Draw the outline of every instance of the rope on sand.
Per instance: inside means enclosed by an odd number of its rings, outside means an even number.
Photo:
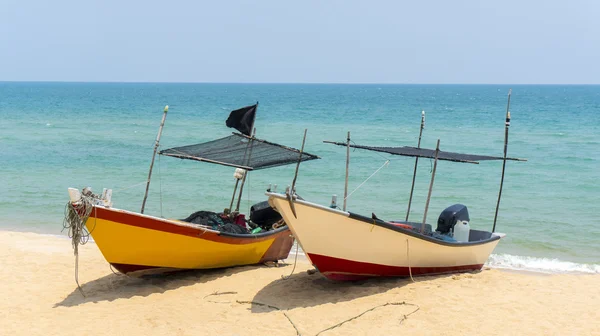
[[[339,327],[348,322],[356,319],[369,312],[381,307],[390,306],[394,306],[407,305],[416,307],[416,309],[409,313],[404,315],[403,316],[399,323],[401,324],[405,320],[411,315],[417,312],[420,308],[418,305],[404,302],[387,302],[389,303],[382,304],[371,308],[358,315],[355,316],[323,330],[319,332],[314,336],[320,335],[320,334],[333,329]]]
[[[301,336],[300,332],[294,323],[288,315],[278,307],[263,303],[254,301],[244,301],[236,300],[236,303],[241,304],[248,304],[262,306],[266,307],[280,311],[282,311],[283,315],[287,318],[290,323],[294,328],[296,332],[297,336]]]
[[[296,331],[297,336],[301,336],[301,334],[298,329],[289,316],[278,307],[271,305],[259,302],[253,301],[246,301],[236,300],[235,302],[239,304],[246,304],[262,306],[273,309],[278,311],[282,311],[283,315],[285,316]],[[209,294],[204,297],[205,299],[210,296],[214,296],[230,294],[236,294],[238,293],[234,291],[218,292],[219,291]],[[215,303],[232,303],[229,301],[219,301],[207,300],[207,301]]]
[[[215,292],[207,295],[203,298],[205,299],[210,296],[226,295],[231,294],[237,294],[237,292],[233,291],[219,292],[217,291]],[[222,301],[206,300],[213,303],[232,303],[229,301]]]
[[[402,316],[399,323],[401,324],[411,315],[417,312],[421,308],[417,305],[403,301],[404,302],[390,302],[373,307],[361,313],[343,321],[335,325],[329,327],[318,332],[315,336],[317,336],[323,333],[331,330],[341,326],[346,323],[359,318],[365,314],[369,312],[373,311],[379,308],[387,306],[399,306],[403,305],[417,307],[409,313]],[[295,324],[287,314],[284,310],[278,307],[260,302],[254,301],[248,301],[236,300],[235,302],[239,304],[246,304],[262,306],[282,312],[283,314],[294,328],[296,332],[297,336],[302,336],[299,330]],[[238,294],[234,291],[220,292],[216,292],[211,294],[206,295],[204,298],[211,296],[223,295],[230,294]],[[217,303],[232,303],[229,301],[216,301],[208,300],[206,301]]]

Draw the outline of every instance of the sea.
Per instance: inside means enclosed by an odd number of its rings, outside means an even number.
[[[434,148],[439,139],[441,151],[503,156],[508,91],[512,90],[510,103],[511,121],[508,136],[508,156],[528,159],[524,162],[507,161],[496,231],[506,233],[487,263],[491,267],[551,273],[600,273],[600,85],[441,85],[313,84],[103,83],[0,82],[0,229],[67,236],[63,229],[64,208],[68,200],[67,188],[91,187],[96,194],[109,187],[114,207],[140,212],[153,151],[165,105],[170,106],[158,149],[196,144],[228,136],[235,130],[224,124],[231,110],[258,103],[255,126],[258,138],[300,149],[305,129],[307,133],[305,150],[321,158],[300,164],[296,186],[297,192],[303,199],[329,206],[334,194],[341,206],[344,190],[346,149],[323,141],[345,141],[349,131],[354,144],[374,146],[417,146],[422,111],[426,111],[421,147]],[[184,218],[198,210],[220,211],[229,206],[235,181],[232,167],[156,155],[145,213],[166,218]],[[415,159],[356,149],[350,151],[348,211],[389,220],[402,220],[406,217]],[[471,228],[492,230],[502,171],[502,161],[483,161],[478,164],[439,161],[426,222],[436,225],[439,214],[451,204],[464,204],[469,209]],[[266,199],[264,193],[270,185],[281,192],[292,182],[296,166],[291,165],[249,172],[241,203],[242,211]],[[422,222],[433,165],[431,159],[420,159],[409,220]]]

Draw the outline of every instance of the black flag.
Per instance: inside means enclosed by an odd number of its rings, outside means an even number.
[[[256,110],[258,103],[257,104],[245,107],[232,111],[226,121],[226,126],[231,127],[236,129],[244,135],[251,136],[252,129],[254,122],[255,118]]]

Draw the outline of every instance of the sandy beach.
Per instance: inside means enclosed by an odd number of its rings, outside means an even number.
[[[74,281],[74,258],[69,239],[32,233],[0,232],[1,283],[0,316],[0,334],[5,335],[299,335],[395,335],[399,334],[446,335],[600,335],[600,275],[540,275],[488,269],[475,273],[416,278],[414,283],[409,279],[392,279],[372,280],[355,283],[333,283],[316,274],[307,274],[312,267],[304,260],[299,260],[294,273],[286,280],[281,277],[291,273],[294,260],[289,259],[279,267],[258,266],[206,271],[192,271],[160,276],[133,278],[113,273],[95,245],[90,243],[80,247],[79,279],[86,297],[79,292]]]

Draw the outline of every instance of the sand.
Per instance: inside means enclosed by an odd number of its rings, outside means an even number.
[[[355,319],[320,334],[328,336],[343,335],[600,335],[600,275],[554,275],[546,276],[486,269],[476,273],[416,278],[414,283],[409,279],[370,280],[357,283],[337,283],[329,281],[318,274],[307,274],[312,267],[304,260],[299,261],[293,274],[285,281],[281,276],[289,275],[293,267],[293,258],[278,267],[257,266],[205,271],[192,271],[164,276],[133,278],[113,273],[95,245],[91,242],[80,248],[79,279],[86,297],[79,292],[74,281],[74,258],[69,240],[60,237],[18,232],[0,232],[0,335],[299,335],[313,335],[380,305]],[[251,301],[280,308],[245,303]]]

